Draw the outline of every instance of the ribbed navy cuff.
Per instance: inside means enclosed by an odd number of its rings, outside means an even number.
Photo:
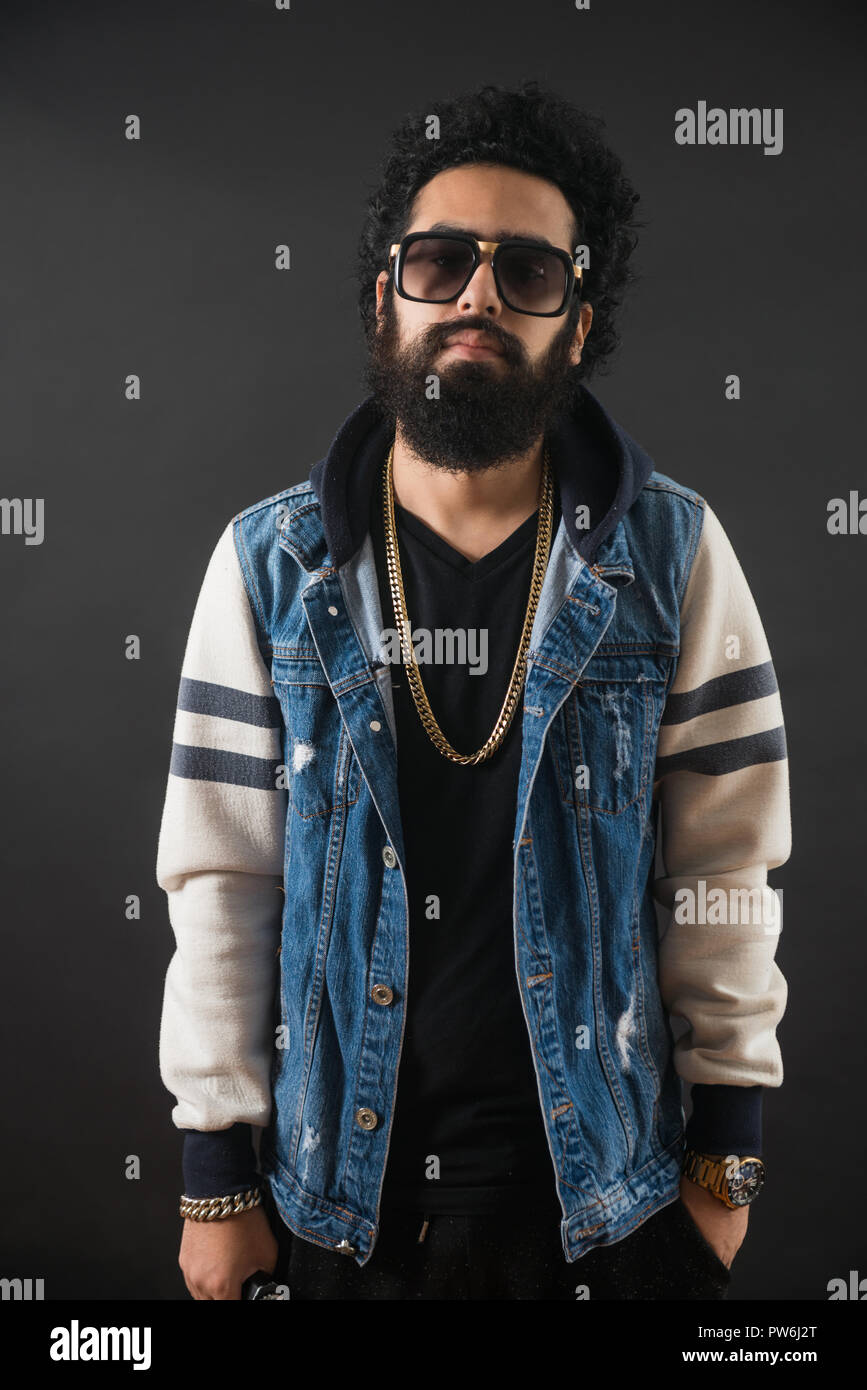
[[[252,1139],[252,1130],[250,1124],[236,1123],[227,1129],[207,1132],[192,1130],[184,1130],[183,1165],[184,1195],[191,1197],[205,1197],[231,1195],[259,1185],[260,1181]]]
[[[762,1111],[764,1087],[760,1085],[752,1086],[693,1084],[691,1091],[693,1111],[686,1125],[685,1136],[687,1146],[703,1153],[762,1157]]]

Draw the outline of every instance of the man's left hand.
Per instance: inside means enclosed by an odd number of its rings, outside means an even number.
[[[703,1235],[725,1265],[729,1268],[745,1237],[749,1218],[749,1206],[731,1209],[711,1193],[683,1175],[680,1184],[680,1196]]]

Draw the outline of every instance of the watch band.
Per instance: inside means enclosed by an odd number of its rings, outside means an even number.
[[[741,1206],[746,1205],[758,1194],[758,1190],[744,1202],[738,1203],[731,1200],[729,1193],[730,1178],[728,1172],[730,1162],[734,1155],[705,1154],[689,1148],[685,1151],[682,1168],[683,1175],[704,1188],[731,1209],[737,1209]],[[738,1166],[748,1164],[759,1164],[763,1175],[764,1165],[762,1160],[755,1155],[736,1158]]]

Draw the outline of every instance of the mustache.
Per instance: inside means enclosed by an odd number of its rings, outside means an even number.
[[[446,346],[448,339],[459,333],[470,332],[477,332],[486,336],[508,361],[513,362],[523,361],[523,349],[514,337],[505,333],[498,326],[484,320],[463,319],[449,323],[430,325],[425,334],[424,350],[428,351]]]

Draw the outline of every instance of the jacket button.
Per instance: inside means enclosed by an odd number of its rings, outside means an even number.
[[[370,1108],[363,1107],[356,1111],[356,1120],[360,1127],[366,1130],[372,1130],[378,1125],[378,1117]]]
[[[397,857],[394,850],[390,845],[386,845],[382,851],[382,858],[387,867],[392,868],[396,866],[397,862]]]
[[[372,997],[377,1004],[384,1005],[390,1004],[393,1000],[393,992],[391,988],[384,984],[375,984],[372,988],[371,993]]]
[[[337,1253],[351,1256],[355,1254],[355,1249],[348,1240],[344,1238],[335,1248]]]

